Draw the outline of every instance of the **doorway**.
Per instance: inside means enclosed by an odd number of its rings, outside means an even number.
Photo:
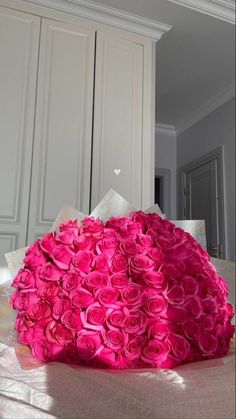
[[[168,218],[170,218],[170,202],[171,191],[170,187],[171,183],[171,172],[169,169],[161,168],[156,168],[155,171],[155,188],[154,193],[155,199],[155,203],[157,203],[161,210],[167,217]]]
[[[220,258],[225,258],[225,229],[224,206],[223,168],[223,148],[221,147],[182,167],[179,172],[180,176],[180,218],[185,219],[199,220],[201,219],[205,220],[206,230],[206,234],[207,250],[210,256]]]

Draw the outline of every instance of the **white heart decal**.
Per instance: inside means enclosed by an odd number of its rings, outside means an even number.
[[[118,176],[120,174],[121,170],[119,169],[114,169],[114,173]]]

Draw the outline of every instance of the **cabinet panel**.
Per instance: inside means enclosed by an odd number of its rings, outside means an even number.
[[[92,124],[92,114],[95,32],[72,25],[43,19],[41,34],[36,117],[31,195],[29,234],[28,239],[29,243],[48,230],[62,206],[67,203],[88,212],[89,208],[90,189],[91,146]]]
[[[142,117],[143,73],[143,46],[127,40],[101,32],[97,34],[95,89],[94,124],[93,153],[92,180],[92,209],[109,189],[113,188],[138,208],[141,207],[142,182]]]
[[[0,7],[0,55],[1,59],[0,72],[0,195],[0,254],[13,250],[17,246],[25,246],[27,225],[29,195],[31,164],[36,86],[38,56],[40,23],[40,18],[32,15]]]

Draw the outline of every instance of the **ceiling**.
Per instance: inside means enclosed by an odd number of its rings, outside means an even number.
[[[94,2],[100,3],[173,26],[172,30],[163,36],[157,44],[156,73],[156,122],[173,126],[179,131],[183,130],[191,121],[196,119],[198,115],[204,115],[204,109],[211,109],[229,99],[234,94],[235,72],[235,25],[192,9],[179,5],[167,0],[94,0]]]

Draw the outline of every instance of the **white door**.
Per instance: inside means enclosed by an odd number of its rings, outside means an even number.
[[[25,247],[26,241],[31,163],[36,85],[38,53],[39,43],[40,18],[32,15],[0,7],[0,128],[0,265],[5,263],[3,254],[20,247]]]
[[[92,186],[91,205],[93,209],[110,188],[114,189],[138,208],[141,208],[142,188],[142,143],[143,75],[143,46],[139,44],[109,33],[98,31],[97,37],[95,87],[94,120],[92,176]]]
[[[95,32],[84,28],[51,20],[43,19],[41,33],[36,112],[35,137],[34,148],[29,220],[28,243],[30,243],[48,231],[58,212],[65,203],[72,205],[84,212],[89,212],[90,186],[91,152],[94,60]]]
[[[199,220],[201,219],[205,220],[206,228],[206,237],[208,253],[212,256],[217,257],[221,257],[220,239],[219,216],[218,202],[219,198],[218,172],[217,168],[218,160],[213,158],[213,160],[206,162],[198,167],[194,168],[186,173],[186,207],[185,214],[187,219]]]

